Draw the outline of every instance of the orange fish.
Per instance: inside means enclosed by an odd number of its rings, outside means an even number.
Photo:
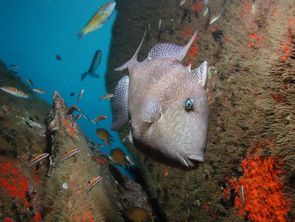
[[[167,166],[165,164],[163,167],[163,173],[164,177],[167,177],[169,174],[169,170]]]
[[[95,185],[99,183],[102,179],[102,177],[100,176],[98,176],[92,179],[93,180],[88,181],[87,190],[89,192],[92,190]]]
[[[133,222],[140,222],[149,221],[151,218],[151,214],[145,209],[140,207],[134,206],[130,206],[132,207],[128,207],[126,214],[127,218]]]
[[[71,157],[80,152],[80,149],[79,148],[75,148],[75,149],[69,151],[65,153],[60,161],[61,162]]]
[[[109,132],[106,130],[102,128],[98,128],[96,131],[97,136],[105,142],[107,146],[110,146],[110,144],[113,140],[113,139]]]
[[[111,150],[110,154],[110,158],[114,163],[125,166],[128,165],[134,165],[134,164],[129,158],[121,149],[117,148],[116,148],[112,150]]]
[[[108,119],[106,118],[108,117],[104,115],[100,115],[96,117],[93,121],[97,123],[98,122],[102,120]]]

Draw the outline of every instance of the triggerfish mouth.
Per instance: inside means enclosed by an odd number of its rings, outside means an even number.
[[[196,38],[197,32],[195,32],[190,40],[185,46],[181,46],[170,43],[158,43],[150,50],[146,59],[141,62],[137,61],[137,56],[143,42],[145,35],[132,58],[122,66],[115,69],[120,71],[128,68],[129,74],[122,77],[117,84],[112,101],[113,120],[112,127],[113,130],[118,130],[131,119],[131,133],[134,146],[139,150],[157,161],[173,167],[184,169],[195,169],[204,159],[204,152],[207,142],[208,115],[209,115],[206,87],[208,72],[208,64],[205,60],[198,68],[191,70],[191,66],[184,66],[182,62],[192,44]]]

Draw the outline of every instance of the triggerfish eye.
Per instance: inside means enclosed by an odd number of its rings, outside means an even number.
[[[193,103],[191,99],[189,98],[187,98],[185,102],[185,110],[188,112],[193,111]]]

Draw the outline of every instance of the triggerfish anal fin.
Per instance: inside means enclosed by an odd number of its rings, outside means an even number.
[[[127,123],[129,118],[128,107],[128,95],[129,81],[129,77],[125,74],[119,81],[115,89],[112,100],[113,124],[112,122],[111,130],[118,130]]]
[[[119,67],[116,68],[115,71],[121,71],[129,67],[136,66],[134,65],[138,64],[138,60],[137,59],[138,53],[144,41],[146,35],[146,31],[145,31],[140,44],[134,54],[131,59]]]
[[[207,81],[208,79],[208,62],[206,61],[204,61],[199,67],[195,69],[190,71],[193,75],[197,77],[201,85],[205,88],[206,88]]]
[[[169,43],[159,43],[154,46],[150,51],[148,55],[148,59],[150,60],[159,57],[172,57],[176,58],[181,61],[183,60],[187,53],[190,47],[194,41],[197,35],[198,31],[196,31],[193,35],[188,43],[184,46],[180,46],[175,44]]]

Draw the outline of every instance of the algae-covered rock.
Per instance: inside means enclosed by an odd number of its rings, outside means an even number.
[[[139,216],[152,220],[153,216],[145,194],[140,186],[123,175],[110,160],[107,156],[99,151],[94,143],[85,137],[74,120],[73,116],[68,114],[68,109],[63,100],[56,91],[53,97],[53,107],[37,98],[27,86],[21,82],[19,78],[10,72],[1,63],[0,72],[1,86],[11,86],[29,95],[29,99],[19,98],[1,91],[0,102],[0,215],[0,221],[123,221],[134,215],[130,209],[135,209],[140,213],[135,214],[135,218]]]
[[[0,206],[1,204],[0,217],[0,221],[12,219],[16,221],[31,221],[39,219],[43,213],[42,203],[44,198],[44,181],[47,170],[47,160],[44,159],[37,164],[31,166],[30,161],[38,155],[46,152],[47,148],[46,125],[47,116],[50,109],[50,106],[36,97],[25,84],[20,81],[19,77],[12,73],[1,62],[0,67],[0,86],[3,87],[9,86],[14,87],[30,95],[29,99],[18,98],[4,92],[0,91]]]
[[[116,209],[116,205],[112,198],[112,191],[106,177],[104,177],[103,172],[98,164],[91,159],[92,152],[89,148],[85,139],[79,131],[77,126],[72,117],[66,115],[67,109],[61,97],[55,91],[54,96],[54,103],[50,121],[53,126],[51,128],[51,145],[50,150],[51,156],[51,162],[50,177],[47,181],[46,200],[46,207],[50,209],[50,213],[46,216],[46,220],[57,221],[79,221],[83,220],[92,221],[120,221],[120,217]],[[57,122],[54,126],[53,121]]]

